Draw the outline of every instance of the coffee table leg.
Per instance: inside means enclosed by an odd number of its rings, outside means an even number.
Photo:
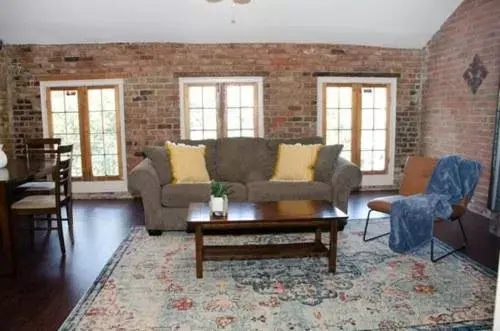
[[[201,225],[197,225],[195,230],[195,234],[196,256],[196,274],[197,278],[203,278],[203,236],[202,229]]]
[[[336,221],[332,221],[331,223],[330,221],[330,237],[329,258],[329,272],[335,273],[336,271],[337,248],[337,223]]]

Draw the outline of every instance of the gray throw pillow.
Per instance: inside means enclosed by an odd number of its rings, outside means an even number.
[[[153,166],[157,172],[159,177],[160,183],[162,185],[168,184],[172,182],[172,176],[170,164],[170,159],[164,147],[162,146],[149,146],[144,148],[143,152],[145,156],[151,159]]]
[[[343,148],[343,145],[324,145],[320,150],[315,165],[315,180],[317,181],[326,182],[330,181],[333,174],[340,154]]]

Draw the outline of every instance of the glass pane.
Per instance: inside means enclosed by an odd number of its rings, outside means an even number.
[[[216,98],[217,96],[216,91],[216,87],[214,86],[206,86],[204,87],[203,88],[203,107],[206,108],[215,108],[216,106]]]
[[[240,89],[241,95],[241,107],[254,107],[255,95],[255,90],[254,92],[255,87],[251,85],[243,85],[245,86],[241,86],[241,91]]]
[[[102,106],[103,110],[116,110],[115,101],[115,89],[102,89]]]
[[[352,119],[351,109],[341,109],[339,110],[340,114],[339,128],[342,129],[351,129]]]
[[[217,128],[217,122],[216,113],[215,109],[211,109],[209,110],[205,109],[203,112],[203,128],[206,130],[216,130]]]
[[[339,143],[344,145],[344,149],[349,150],[351,150],[351,139],[352,135],[350,130],[343,130],[339,131]]]
[[[362,88],[362,97],[361,95],[362,103],[362,107],[363,109],[368,108],[373,108],[374,100],[374,93],[373,88]]]
[[[103,127],[105,132],[109,133],[116,132],[116,115],[115,111],[105,111],[107,112],[103,112]]]
[[[345,150],[343,149],[340,155],[340,157],[341,157],[349,161],[351,161],[351,151],[349,150]]]
[[[362,151],[361,154],[361,170],[364,171],[371,171],[372,169],[372,151]]]
[[[378,150],[385,150],[386,148],[386,131],[384,130],[376,130],[378,131],[374,131],[373,140],[373,149]]]
[[[217,132],[215,131],[204,131],[203,138],[204,139],[216,139],[217,137]]]
[[[339,104],[339,108],[351,108],[352,106],[352,88],[350,87],[343,87],[339,88],[339,95],[340,99]]]
[[[339,116],[338,118],[339,110],[337,109],[327,109],[326,113],[327,119],[327,129],[329,130],[334,129],[338,129],[339,127]]]
[[[227,109],[227,126],[228,130],[240,129],[241,118],[240,117],[240,109],[238,108]]]
[[[62,134],[66,133],[66,122],[65,118],[66,118],[65,113],[53,113],[52,116],[52,121],[53,131],[54,135],[58,134]]]
[[[335,87],[327,87],[326,92],[326,107],[329,108],[339,108],[339,88]]]
[[[79,156],[75,156],[74,154],[72,161],[72,176],[75,177],[81,177],[82,175],[82,170],[81,157]]]
[[[88,101],[89,111],[100,111],[102,110],[102,106],[101,91],[100,89],[89,89],[88,92]]]
[[[76,90],[72,90],[70,91],[66,91],[65,96],[65,108],[66,112],[78,112],[78,94]]]
[[[64,91],[51,91],[50,93],[51,111],[54,112],[63,112],[65,111],[64,98]]]
[[[203,131],[191,131],[190,134],[190,139],[193,140],[202,140],[203,138]]]
[[[104,154],[104,138],[102,134],[91,134],[90,139],[91,137],[91,154],[94,155]]]
[[[105,166],[105,157],[102,155],[92,155],[92,172],[93,176],[104,176],[106,175]]]
[[[241,125],[243,129],[253,129],[254,127],[254,109],[252,108],[245,108],[241,109]]]
[[[254,130],[242,130],[241,136],[244,137],[254,137],[255,133]]]
[[[227,86],[226,89],[226,99],[227,103],[226,106],[229,107],[240,107],[240,90],[239,86]]]
[[[228,130],[227,135],[227,137],[240,137],[241,135],[241,131],[239,130]]]
[[[202,130],[203,128],[203,112],[201,111],[191,111],[189,115],[190,125],[190,129],[193,130]]]
[[[117,140],[115,134],[105,134],[104,137],[104,148],[105,154],[118,154]]]
[[[194,87],[189,87],[188,94],[189,92],[189,107],[192,108],[201,108],[202,106],[202,87],[196,86]]]
[[[363,109],[362,112],[362,129],[373,129],[373,120],[374,122],[373,115],[373,109],[369,108],[371,109]]]
[[[387,123],[387,116],[386,109],[375,109],[374,112],[374,128],[377,129],[386,129]]]
[[[371,130],[362,130],[361,137],[361,150],[372,150],[373,148],[373,131]]]
[[[89,119],[90,123],[89,124],[91,133],[102,133],[103,131],[103,119],[102,112],[90,112],[89,115]]]
[[[118,159],[118,155],[106,155],[105,160],[105,171],[107,176],[118,176],[119,174]]]
[[[65,140],[65,144],[72,144],[73,146],[73,154],[75,155],[79,155],[81,154],[80,143],[80,135],[78,134],[74,134],[72,135],[67,135]]]
[[[79,133],[79,114],[77,113],[67,113],[66,116],[66,132],[69,133]]]
[[[385,169],[385,152],[381,151],[377,151],[373,152],[373,170],[376,171],[381,171]]]
[[[337,130],[327,130],[326,137],[326,143],[327,145],[331,145],[338,144],[338,138],[339,134]]]
[[[375,99],[374,106],[376,108],[387,108],[387,88],[374,88],[375,92],[374,99]]]

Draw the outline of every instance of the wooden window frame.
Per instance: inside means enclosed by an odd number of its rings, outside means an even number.
[[[121,114],[119,94],[120,90],[118,85],[114,84],[110,85],[75,86],[46,87],[46,110],[48,130],[49,137],[53,138],[53,131],[51,99],[51,91],[58,91],[76,90],[78,94],[78,108],[80,131],[81,163],[82,161],[82,176],[73,178],[77,181],[101,181],[124,180],[123,170],[122,156],[121,121]],[[96,89],[114,89],[115,93],[115,130],[117,142],[118,175],[114,176],[94,176],[92,173],[92,158],[90,138],[90,123],[88,101],[88,90],[93,90]]]
[[[351,162],[361,167],[361,144],[362,122],[362,113],[361,92],[363,88],[373,88],[382,87],[386,88],[387,97],[386,98],[386,123],[385,128],[386,134],[385,145],[385,156],[384,169],[375,171],[361,171],[366,175],[386,175],[389,173],[390,153],[390,123],[391,91],[391,84],[387,83],[322,83],[322,134],[325,138],[328,130],[327,125],[327,88],[332,87],[348,87],[352,88],[351,137]]]
[[[216,134],[218,138],[227,137],[228,130],[227,126],[228,120],[227,108],[226,105],[227,101],[226,88],[230,86],[254,86],[254,100],[253,125],[254,137],[259,137],[259,88],[257,83],[250,81],[248,83],[244,82],[225,82],[203,83],[188,83],[184,84],[183,102],[184,130],[184,139],[190,139],[191,128],[190,127],[189,87],[204,87],[211,86],[216,88]],[[240,126],[240,131],[244,130]],[[249,107],[238,107],[243,108],[251,108]]]

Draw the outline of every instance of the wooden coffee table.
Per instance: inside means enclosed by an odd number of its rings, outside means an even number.
[[[311,256],[328,256],[329,272],[336,272],[337,221],[345,220],[349,217],[337,208],[332,206],[331,202],[321,201],[281,201],[256,203],[246,202],[230,202],[227,217],[215,217],[211,215],[208,203],[191,203],[189,206],[187,222],[189,227],[195,229],[196,255],[196,272],[197,278],[203,278],[203,261],[208,260],[264,259],[277,258],[291,258]],[[235,229],[242,230],[268,229],[274,231],[282,229],[295,229],[303,231],[309,229],[315,229],[315,241],[307,243],[296,243],[265,245],[209,246],[203,244],[204,230],[216,230],[220,235]],[[329,249],[321,241],[321,232],[323,228],[329,228]]]

